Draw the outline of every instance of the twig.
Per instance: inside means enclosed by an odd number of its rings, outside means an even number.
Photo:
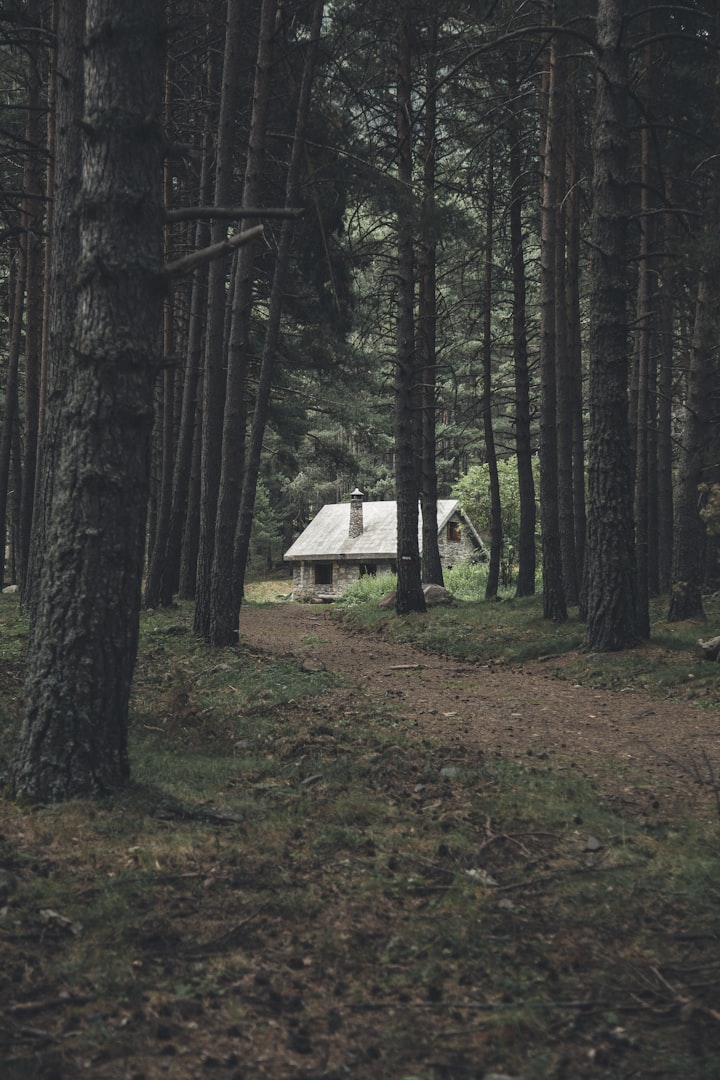
[[[90,996],[74,996],[60,997],[37,1002],[29,1002],[17,1003],[9,1005],[6,1010],[9,1014],[14,1015],[18,1014],[27,1015],[47,1009],[69,1005],[81,1005],[93,1000]]]
[[[15,1038],[11,1040],[6,1040],[5,1045],[10,1045],[20,1037],[35,1040],[44,1040],[50,1042],[59,1042],[61,1037],[48,1031],[22,1026],[24,1027],[17,1027],[14,1032]]]
[[[270,904],[268,899],[245,918],[223,934],[204,943],[191,947],[185,951],[187,956],[198,956],[232,946],[240,935],[240,931],[264,909]]]
[[[166,264],[162,272],[162,278],[171,279],[183,275],[210,261],[228,254],[264,235],[264,227],[260,225],[236,234],[229,239],[203,248],[179,259],[173,261]]]
[[[392,1008],[412,1008],[433,1010],[445,1008],[454,1010],[477,1011],[498,1011],[529,1006],[535,1008],[562,1008],[584,1010],[603,1008],[634,1009],[640,1006],[617,1004],[611,1001],[589,1000],[529,1001],[523,999],[504,1002],[458,1002],[451,1000],[432,1002],[421,1001],[413,1002],[387,1001],[381,1003],[375,1002],[363,1002],[347,1003],[345,1007],[360,1011],[377,1011]]]
[[[173,223],[191,220],[220,219],[233,220],[253,218],[284,219],[292,219],[301,217],[305,212],[303,208],[257,208],[197,206],[171,209],[165,211],[164,218],[167,223]]]

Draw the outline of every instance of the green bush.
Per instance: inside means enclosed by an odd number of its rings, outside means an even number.
[[[357,582],[353,583],[339,600],[339,602],[350,606],[372,602],[378,602],[383,596],[397,587],[397,576],[392,574],[372,575],[367,574],[359,578]]]
[[[464,563],[444,572],[444,585],[457,600],[477,601],[484,598],[487,576],[487,565]],[[383,596],[397,588],[397,577],[391,573],[377,576],[365,575],[351,585],[338,602],[350,606],[368,603],[377,603]]]
[[[487,563],[474,564],[468,563],[459,564],[444,572],[444,580],[445,586],[457,600],[475,601],[484,599],[487,579],[488,569]]]

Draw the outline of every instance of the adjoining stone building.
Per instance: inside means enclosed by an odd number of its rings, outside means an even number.
[[[364,502],[362,491],[355,489],[348,503],[325,505],[283,556],[293,567],[293,598],[299,600],[331,600],[343,594],[349,586],[365,574],[376,575],[396,572],[397,544],[396,501]],[[485,551],[482,539],[455,499],[444,499],[437,502],[438,540],[443,569],[465,562]],[[420,545],[423,539],[419,528]]]

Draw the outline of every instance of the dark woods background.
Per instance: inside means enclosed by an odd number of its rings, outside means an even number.
[[[195,632],[217,645],[234,641],[246,574],[267,571],[319,506],[361,486],[370,498],[397,498],[403,573],[398,583],[398,612],[423,608],[421,582],[441,578],[429,530],[421,560],[417,546],[418,501],[430,521],[435,501],[481,469],[490,556],[487,596],[497,593],[503,545],[503,501],[518,504],[512,571],[518,595],[532,594],[541,571],[544,616],[557,621],[579,606],[592,650],[622,649],[649,635],[648,597],[667,593],[671,619],[701,614],[703,589],[717,578],[717,503],[718,89],[717,14],[700,4],[420,2],[229,2],[125,4],[28,0],[0,8],[0,321],[0,523],[1,581],[18,583],[31,618],[27,725],[15,787],[33,793],[114,786],[126,776],[125,716],[140,604],[168,605],[176,595],[196,600]],[[39,756],[55,760],[69,725],[81,725],[82,762],[38,783]],[[93,733],[93,715],[110,699],[114,739]],[[65,732],[51,752],[46,731]]]

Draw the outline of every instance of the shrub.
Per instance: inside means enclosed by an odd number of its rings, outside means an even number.
[[[460,600],[475,601],[484,599],[488,570],[487,563],[474,564],[468,563],[459,564],[444,572],[444,580],[445,586],[455,598]]]
[[[361,577],[351,585],[338,602],[351,606],[371,602],[378,602],[384,595],[397,587],[397,576],[392,574],[372,575],[367,574]]]

